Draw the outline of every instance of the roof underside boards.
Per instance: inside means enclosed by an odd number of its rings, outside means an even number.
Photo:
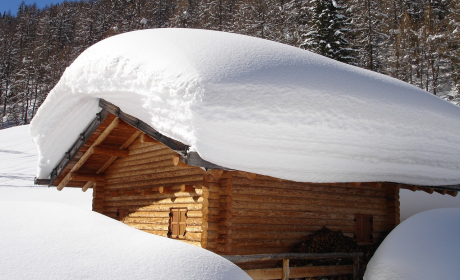
[[[73,178],[66,181],[64,186],[85,188],[93,186],[87,181],[99,181],[103,184],[103,178],[99,178],[97,174],[101,174],[117,159],[107,151],[122,151],[128,147],[133,141],[144,133],[147,135],[152,135],[162,140],[165,145],[172,143],[172,147],[186,147],[186,145],[162,135],[141,121],[134,117],[122,112],[118,107],[103,100],[100,103],[103,109],[90,124],[87,128],[81,135],[88,135],[87,139],[82,145],[81,142],[84,137],[78,139],[70,150],[63,157],[58,166],[62,166],[61,172],[57,173],[57,177],[50,180],[36,179],[35,184],[46,184],[58,186],[62,183],[76,165],[82,163],[80,168],[75,172]],[[400,188],[408,189],[414,191],[424,191],[428,193],[436,192],[455,196],[460,189],[460,185],[444,186],[420,186],[400,184]],[[180,152],[182,161],[192,166],[198,166],[213,169],[226,169],[203,160],[196,152],[188,153],[184,150],[175,151]],[[100,141],[101,137],[116,121],[116,124],[88,158],[81,163],[83,157],[87,153],[90,148],[94,148],[95,141]],[[358,188],[362,183],[359,182],[350,184]],[[371,182],[362,184],[373,184],[382,185],[382,182]],[[157,141],[152,136],[151,141]],[[146,131],[142,130],[143,127],[147,127]],[[95,128],[96,123],[101,123]],[[69,155],[75,155],[69,159]],[[133,127],[134,123],[138,128]],[[77,150],[73,154],[72,150]],[[113,114],[114,112],[118,117]]]
[[[103,121],[76,154],[65,167],[61,173],[52,184],[58,186],[65,177],[77,163],[108,126],[116,119],[116,116],[109,114],[107,118]],[[118,124],[98,147],[103,149],[118,150],[131,136],[137,132],[135,128],[128,124],[122,121],[121,120]],[[78,170],[78,174],[85,175],[85,174],[90,175],[98,174],[98,170],[103,167],[106,162],[110,160],[111,155],[105,154],[97,154],[95,153],[90,156]],[[82,187],[86,184],[86,180],[81,181],[71,180],[65,186],[78,187]]]

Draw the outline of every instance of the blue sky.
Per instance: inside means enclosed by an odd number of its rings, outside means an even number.
[[[0,0],[0,12],[3,14],[4,11],[6,11],[10,10],[12,15],[15,15],[22,0]],[[36,3],[39,8],[42,8],[46,6],[46,5],[55,4],[63,2],[63,0],[25,0],[23,1],[27,4],[31,4]]]

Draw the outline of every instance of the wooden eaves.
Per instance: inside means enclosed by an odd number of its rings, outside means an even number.
[[[139,119],[125,113],[118,107],[107,101],[100,99],[99,105],[102,109],[79,137],[68,151],[64,155],[57,165],[50,174],[50,179],[39,179],[35,178],[34,183],[38,185],[45,185],[52,186],[55,181],[62,173],[72,160],[73,166],[65,179],[68,182],[71,178],[92,154],[113,153],[113,158],[115,159],[125,152],[122,150],[115,151],[98,147],[99,142],[103,142],[105,138],[97,139],[79,160],[75,164],[75,158],[78,153],[109,115],[114,115],[118,119],[123,121],[138,130],[139,134],[144,133],[173,150],[179,155],[182,162],[190,166],[196,166],[206,169],[232,170],[227,168],[211,163],[201,158],[197,152],[189,151],[189,146],[166,136],[157,131],[149,125]],[[117,125],[116,121],[111,123],[112,127],[109,124],[108,130],[105,130],[105,134],[110,134],[111,130]],[[99,171],[108,167],[103,165]],[[115,160],[105,163],[109,165]]]
[[[85,181],[92,178],[84,178],[85,174],[78,173],[79,169],[92,154],[105,154],[111,156],[109,160],[97,170],[97,174],[103,173],[118,157],[122,157],[126,152],[125,148],[136,138],[143,133],[168,147],[176,152],[182,162],[190,166],[195,166],[207,169],[231,170],[231,169],[217,165],[202,159],[198,153],[193,151],[189,151],[189,146],[162,134],[141,120],[123,112],[119,107],[101,98],[99,104],[102,109],[79,137],[53,170],[50,175],[50,179],[39,179],[35,178],[35,184],[51,186],[62,173],[66,167],[69,169],[69,164],[72,166],[64,179],[64,182],[58,189],[67,183],[72,179]],[[118,125],[117,120],[121,120],[136,129],[137,133],[133,133],[132,138],[127,140],[118,150],[106,149],[98,146],[112,130]],[[460,189],[460,185],[442,186],[417,186],[413,185],[399,184],[400,188],[407,189],[414,191],[420,190],[429,193],[437,192],[441,194],[447,194],[455,197]],[[91,136],[94,138],[94,134],[101,125],[110,115],[117,117],[107,127],[105,132],[101,132],[100,138],[96,139],[79,159],[75,160],[76,155],[80,152]],[[97,176],[88,181],[82,188],[85,189],[92,186],[90,182],[94,184]],[[360,183],[355,183],[358,188]]]

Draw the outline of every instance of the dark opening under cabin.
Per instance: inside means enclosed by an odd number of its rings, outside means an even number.
[[[50,93],[31,124],[31,131],[40,153],[36,183],[56,186],[58,190],[71,187],[93,190],[93,210],[143,231],[198,246],[224,256],[246,270],[253,279],[282,279],[350,274],[347,279],[359,279],[372,252],[378,244],[400,221],[399,189],[406,189],[455,196],[460,188],[460,109],[421,90],[391,78],[343,64],[296,48],[260,39],[214,31],[180,29],[157,29],[133,32],[111,37],[86,50],[66,71],[61,80]]]

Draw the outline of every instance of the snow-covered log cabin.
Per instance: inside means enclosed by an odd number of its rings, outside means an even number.
[[[36,183],[57,186],[58,191],[68,187],[93,188],[93,210],[147,232],[181,240],[223,255],[237,255],[290,252],[302,237],[325,226],[354,238],[360,243],[370,243],[392,230],[399,222],[399,188],[456,195],[460,187],[460,108],[406,83],[375,73],[340,63],[300,49],[261,39],[213,31],[178,29],[158,29],[132,32],[112,37],[90,47],[69,67],[39,110],[31,125],[31,134],[37,144],[40,156]]]

